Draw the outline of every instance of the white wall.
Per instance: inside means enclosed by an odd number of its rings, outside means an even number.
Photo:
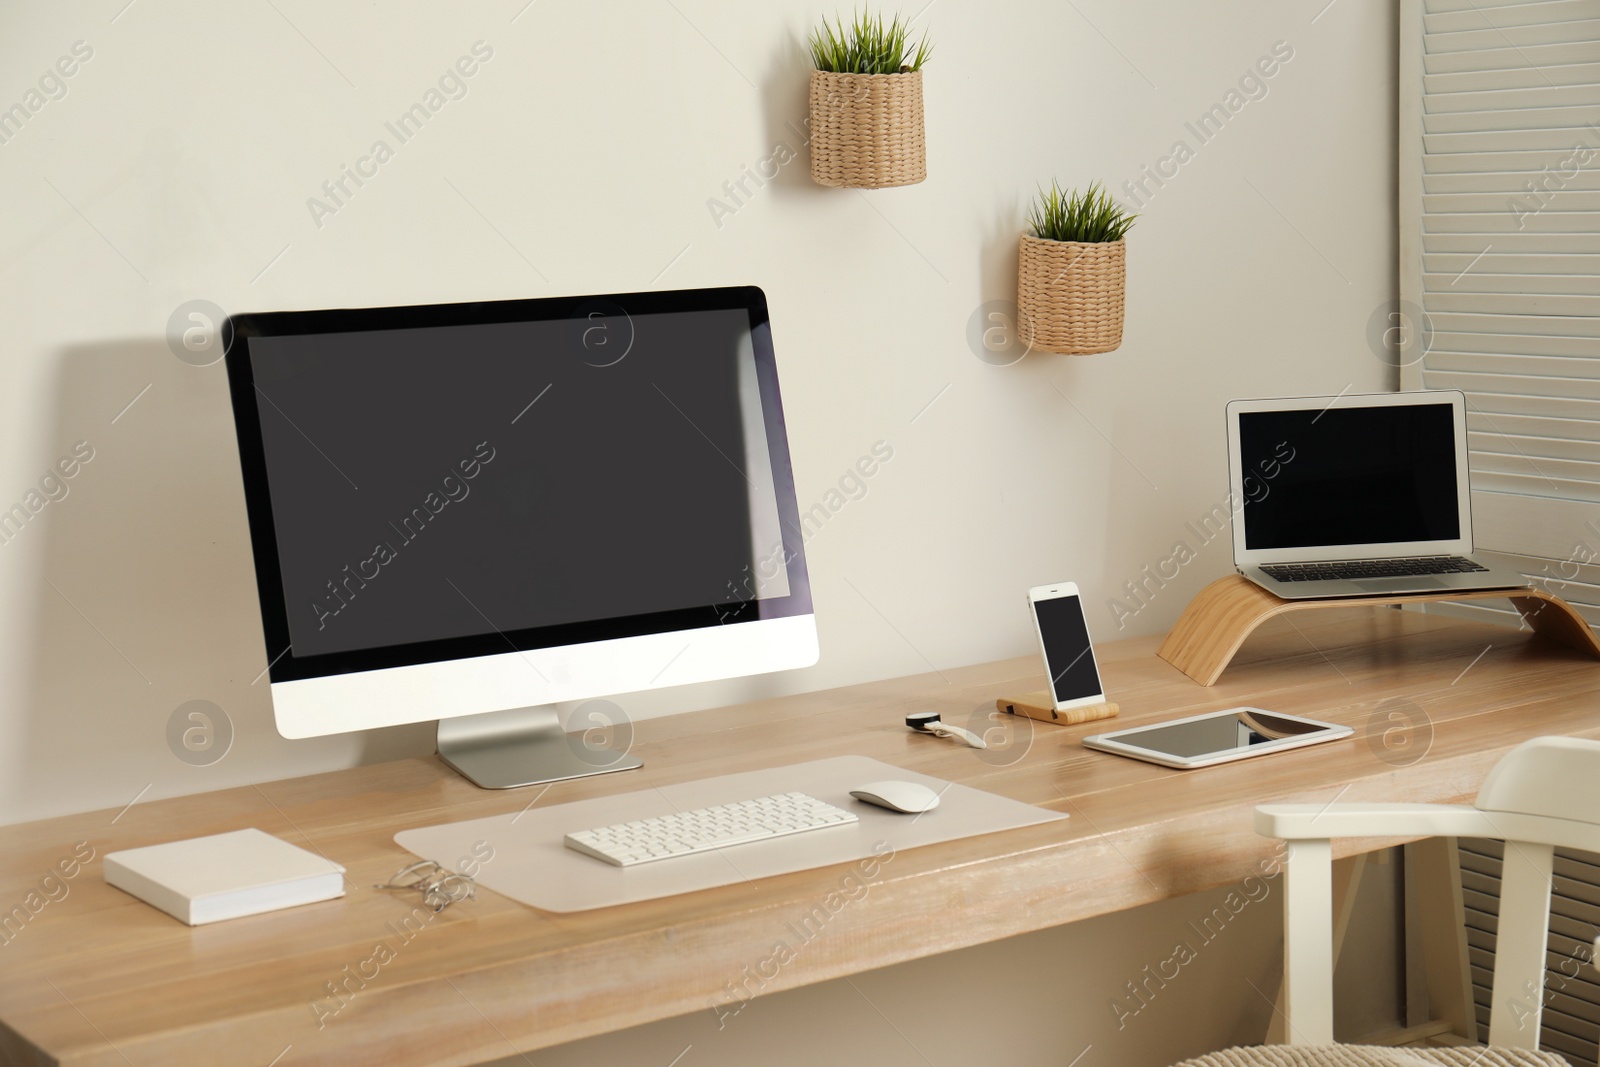
[[[427,728],[292,743],[276,737],[261,673],[264,662],[223,370],[180,363],[163,340],[169,314],[194,298],[235,310],[392,304],[756,282],[769,293],[801,506],[817,501],[880,438],[895,456],[807,545],[824,652],[813,670],[621,700],[638,717],[1020,654],[1032,647],[1021,595],[1028,585],[1071,577],[1084,586],[1097,639],[1165,629],[1191,594],[1230,565],[1227,543],[1213,542],[1120,631],[1108,603],[1225,494],[1222,404],[1233,396],[1375,390],[1389,383],[1366,338],[1369,316],[1394,293],[1393,15],[1387,3],[1257,0],[1221,4],[934,0],[919,17],[938,43],[927,74],[929,181],[867,195],[812,186],[803,154],[718,227],[707,200],[796,135],[805,111],[804,33],[829,6],[672,0],[343,4],[102,0],[0,8],[0,107],[11,105],[80,40],[94,53],[0,150],[0,510],[23,500],[49,466],[87,440],[96,457],[0,551],[0,823],[431,751]],[[1184,903],[870,975],[861,983],[891,1018],[932,1020],[928,1041],[1010,1063],[1066,1063],[1110,1018],[1099,991],[1128,979],[1190,905]],[[1037,182],[1123,184],[1182,139],[1198,151],[1149,202],[1131,239],[1127,338],[1117,354],[987,365],[968,347],[968,322],[985,302],[1014,296],[1015,239]],[[1154,1013],[1169,1032],[1217,1042],[1265,1019],[1244,979],[1261,982],[1276,926],[1266,921]],[[872,1014],[832,983],[791,997],[692,1062],[779,1062],[772,1050],[833,1017],[890,1063],[922,1063]],[[165,737],[174,709],[197,698],[220,705],[237,733],[227,757],[205,768],[180,762]],[[480,39],[494,55],[410,143],[395,146],[383,128]],[[1186,129],[1279,40],[1295,55],[1209,144]],[[315,226],[305,201],[384,136],[397,153],[340,211]],[[568,1062],[602,1062],[631,1049],[668,1063],[680,1022],[569,1050]],[[1061,997],[1024,996],[1040,1013],[1084,996],[1037,1031],[994,985],[1012,975],[1048,982],[1055,965],[1067,976]],[[1099,1047],[1084,1065],[1155,1063],[1177,1046],[1152,1025],[1136,1043]],[[996,1019],[979,1045],[917,999],[935,990]]]
[[[643,716],[1020,654],[1032,646],[1021,593],[1032,584],[1071,577],[1084,586],[1097,639],[1164,629],[1191,593],[1230,565],[1225,541],[1211,544],[1120,631],[1109,604],[1225,493],[1222,405],[1229,397],[1383,388],[1387,373],[1366,342],[1368,316],[1393,293],[1393,19],[1385,4],[1251,1],[1223,5],[935,1],[918,18],[938,43],[927,77],[929,181],[872,195],[812,185],[803,153],[732,215],[715,220],[707,202],[781,143],[798,148],[808,69],[801,42],[824,6],[648,0],[602,6],[555,2],[214,4],[191,0],[108,0],[88,5],[7,5],[0,16],[0,107],[16,102],[79,40],[93,53],[0,149],[0,286],[6,338],[0,361],[0,509],[25,500],[49,466],[86,440],[96,457],[0,551],[0,822],[201,790],[431,750],[424,727],[291,744],[273,731],[251,569],[223,367],[181,363],[163,339],[169,314],[194,298],[232,310],[392,304],[756,282],[769,293],[801,506],[817,501],[880,439],[895,456],[807,545],[822,639],[821,664],[804,672],[623,699],[628,714]],[[1007,368],[979,361],[965,337],[980,304],[1014,297],[1015,239],[1037,182],[1123,184],[1182,140],[1198,150],[1148,202],[1131,238],[1128,325],[1121,351],[1087,358],[1034,356]],[[226,758],[200,769],[174,758],[165,739],[169,716],[190,699],[218,704],[237,732]],[[384,129],[479,40],[494,53],[408,144]],[[1186,129],[1281,40],[1294,54],[1209,144]],[[396,153],[338,212],[315,223],[306,201],[383,137]]]

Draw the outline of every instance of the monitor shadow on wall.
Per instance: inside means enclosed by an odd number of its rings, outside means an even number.
[[[136,797],[151,799],[432,752],[432,724],[305,741],[285,741],[274,727],[238,460],[223,365],[193,366],[175,357],[164,337],[113,340],[62,350],[53,426],[46,443],[52,478],[20,503],[26,520],[13,518],[4,548],[32,572],[32,647],[21,704],[23,749],[6,784],[4,808],[8,820],[126,805]]]

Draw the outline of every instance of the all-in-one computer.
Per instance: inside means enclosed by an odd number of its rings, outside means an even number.
[[[276,722],[283,736],[297,738],[437,719],[439,754],[479,786],[506,787],[631,768],[638,759],[571,744],[553,704],[811,665],[818,649],[765,298],[754,286],[636,294],[233,316],[227,362]]]

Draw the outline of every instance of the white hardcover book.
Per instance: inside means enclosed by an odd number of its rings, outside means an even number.
[[[193,926],[337,898],[344,894],[344,867],[255,828],[110,853],[103,858],[106,882]]]

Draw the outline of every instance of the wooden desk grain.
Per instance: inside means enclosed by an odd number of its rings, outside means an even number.
[[[121,815],[109,810],[0,829],[0,963],[0,1062],[92,1065],[271,1064],[470,1064],[717,1005],[1077,920],[1239,880],[1274,849],[1250,829],[1253,805],[1269,800],[1457,801],[1472,796],[1486,771],[1515,743],[1542,734],[1600,735],[1600,665],[1578,652],[1529,634],[1405,611],[1330,611],[1265,623],[1218,686],[1203,689],[1154,655],[1157,637],[1104,645],[1101,666],[1123,726],[1248,703],[1352,725],[1355,739],[1204,770],[1178,772],[1081,748],[1079,738],[1108,724],[1060,727],[1009,717],[1032,741],[982,753],[903,728],[906,710],[938,710],[958,724],[1002,694],[1035,686],[1036,661],[1020,659],[642,722],[635,728],[644,770],[509,792],[479,791],[430,757],[193,796],[140,802]],[[1072,814],[1068,821],[896,853],[860,891],[841,866],[576,916],[544,914],[486,892],[406,931],[411,902],[368,889],[411,858],[391,841],[396,830],[837,754],[858,753]],[[347,865],[350,889],[342,900],[192,930],[102,883],[104,852],[254,825]],[[98,857],[62,884],[44,880],[83,841]],[[802,942],[791,925],[831,900],[822,932]],[[1340,842],[1348,853],[1396,841]],[[1397,734],[1410,716],[1424,728]]]

